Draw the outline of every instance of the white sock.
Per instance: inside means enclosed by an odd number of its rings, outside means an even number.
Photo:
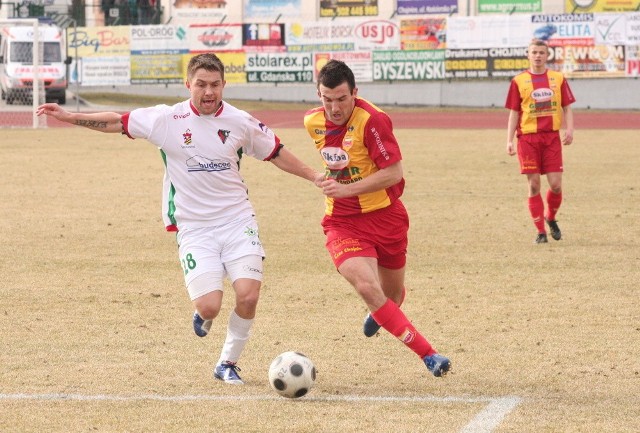
[[[225,341],[217,365],[227,362],[236,363],[239,359],[242,352],[250,336],[250,330],[255,319],[244,319],[237,315],[235,311],[232,311],[229,318],[226,340]]]

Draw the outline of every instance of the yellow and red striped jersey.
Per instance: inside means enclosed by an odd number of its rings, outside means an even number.
[[[533,74],[529,71],[525,71],[517,75],[512,79],[505,105],[506,108],[519,112],[519,120],[516,131],[517,135],[541,132],[551,132],[560,130],[562,125],[563,107],[575,102],[575,98],[567,82],[562,73],[550,70],[546,70],[543,74]]]
[[[356,98],[354,111],[345,125],[337,125],[326,119],[324,108],[320,107],[308,111],[304,118],[304,125],[319,151],[324,163],[327,178],[332,178],[341,183],[350,183],[360,181],[381,169],[400,161],[402,157],[398,143],[393,133],[392,121],[386,113],[373,104],[361,98]],[[402,195],[405,183],[403,178],[400,182],[388,188],[354,197],[334,199],[326,196],[325,214],[333,216],[344,216],[370,212],[387,207]]]

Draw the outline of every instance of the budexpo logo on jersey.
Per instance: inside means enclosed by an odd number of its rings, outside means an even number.
[[[186,161],[188,171],[191,172],[200,172],[198,171],[212,172],[229,170],[231,167],[231,163],[227,161],[212,160],[208,158],[198,155],[196,155]]]

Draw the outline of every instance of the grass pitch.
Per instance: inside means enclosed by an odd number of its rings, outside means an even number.
[[[194,337],[191,327],[192,308],[183,285],[174,235],[164,232],[160,216],[162,164],[157,150],[147,142],[75,128],[4,131],[0,144],[3,193],[0,300],[0,431],[13,432],[214,432],[365,432],[467,432],[491,400],[506,396],[521,399],[515,409],[481,431],[504,432],[640,432],[640,305],[637,286],[640,276],[640,180],[637,131],[577,130],[574,144],[565,149],[564,201],[558,217],[564,240],[534,246],[535,233],[526,208],[526,181],[518,172],[517,161],[504,152],[504,130],[399,130],[407,185],[404,200],[411,218],[405,312],[438,350],[452,359],[453,372],[443,379],[433,378],[415,355],[385,332],[368,340],[360,333],[365,306],[331,266],[321,230],[322,196],[316,188],[265,163],[246,158],[242,169],[258,216],[267,253],[265,281],[253,334],[240,364],[246,387],[230,387],[212,379],[211,370],[218,356],[233,298],[227,293],[224,310],[205,339]],[[276,396],[269,388],[266,371],[273,357],[286,350],[303,351],[318,367],[318,383],[309,396],[293,402]],[[305,161],[319,168],[320,160],[303,130],[279,130],[283,142]]]

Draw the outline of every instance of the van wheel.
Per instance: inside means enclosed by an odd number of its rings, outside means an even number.
[[[4,90],[0,89],[0,94],[1,100],[5,100],[6,99],[6,95]]]
[[[61,105],[65,105],[66,103],[66,95],[64,94],[59,98],[58,99],[58,104]]]

